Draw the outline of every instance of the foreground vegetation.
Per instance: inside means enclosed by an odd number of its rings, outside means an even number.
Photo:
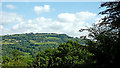
[[[98,24],[96,24],[89,28],[85,29],[81,29],[80,32],[87,30],[89,33],[88,37],[90,37],[89,39],[84,36],[80,37],[83,38],[85,41],[86,39],[85,45],[82,45],[78,42],[80,41],[74,41],[70,40],[65,43],[60,43],[58,47],[51,48],[47,48],[47,49],[43,51],[39,51],[35,56],[27,56],[27,53],[26,55],[21,53],[21,52],[17,50],[13,50],[11,54],[12,54],[12,57],[3,57],[3,62],[2,66],[4,67],[11,66],[27,66],[41,68],[67,68],[65,67],[72,68],[109,68],[120,68],[120,54],[119,56],[120,48],[120,11],[120,4],[119,0],[118,2],[106,2],[102,4],[101,3],[101,7],[106,7],[107,9],[99,14],[104,15],[106,16],[100,20],[103,21]],[[31,41],[34,42],[36,41]]]
[[[86,47],[88,46],[86,46],[80,45],[79,42],[74,42],[71,40],[68,41],[68,42],[60,44],[59,46],[53,49],[51,48],[47,48],[47,49],[43,51],[38,53],[35,57],[28,56],[26,55],[24,56],[20,51],[16,50],[12,51],[12,56],[13,56],[12,58],[6,57],[3,58],[3,63],[2,65],[7,67],[8,66],[21,66],[19,67],[23,66],[38,67],[61,67],[59,68],[64,67],[75,67],[77,65],[82,64],[86,64],[86,61],[89,62],[89,58],[91,58],[88,56],[93,56],[93,54],[89,52],[88,51]]]

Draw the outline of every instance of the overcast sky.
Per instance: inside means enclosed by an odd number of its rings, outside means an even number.
[[[57,33],[62,34],[60,33],[66,34],[70,36],[77,37],[87,34],[86,32],[82,33],[81,33],[78,31],[82,28],[85,28],[85,26],[90,26],[94,23],[98,23],[96,22],[102,17],[97,14],[101,11],[103,11],[103,9],[99,9],[101,3],[99,2],[2,2],[4,3],[0,3],[0,7],[2,7],[2,9],[0,11],[0,30],[1,34],[0,35],[12,34],[27,33],[33,32],[34,33]]]

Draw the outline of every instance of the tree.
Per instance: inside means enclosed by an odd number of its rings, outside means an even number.
[[[114,31],[115,34],[116,32],[116,37],[117,37],[116,41],[118,41],[115,43],[117,44],[112,47],[116,50],[113,51],[116,53],[113,54],[114,58],[113,60],[114,64],[114,65],[119,66],[120,66],[120,57],[119,59],[120,55],[119,57],[118,55],[120,51],[120,43],[119,45],[120,41],[120,1],[117,2],[108,2],[101,4],[101,7],[105,7],[108,8],[104,11],[100,12],[101,15],[107,15],[101,20],[103,20],[103,24],[102,22],[103,26],[105,24],[109,25],[107,26],[110,27],[112,31]]]
[[[53,49],[49,48],[44,51],[40,53],[35,57],[37,57],[35,61],[35,64],[33,64],[39,67],[44,67],[51,68],[55,67],[60,68],[58,67],[62,68],[60,67],[64,68],[69,67],[67,68],[80,67],[82,65],[86,64],[89,60],[90,62],[89,57],[89,56],[94,55],[90,53],[86,50],[86,46],[80,45],[79,42],[74,42],[71,40],[68,41],[68,42],[60,44],[59,47]]]
[[[120,1],[116,2],[106,2],[101,4],[101,7],[106,7],[106,10],[99,13],[99,14],[104,15],[105,15],[105,17],[101,19],[101,23],[99,24],[94,25],[91,27],[87,29],[83,29],[79,30],[82,31],[86,30],[90,33],[89,34],[88,36],[90,37],[90,39],[86,39],[88,43],[86,44],[90,47],[88,47],[89,52],[93,53],[94,54],[93,59],[94,60],[96,61],[95,65],[98,67],[104,68],[109,67],[119,68],[120,66],[120,57],[119,59],[120,46],[119,41],[120,43]]]
[[[17,67],[15,66],[19,67],[26,66],[30,66],[32,61],[32,58],[31,57],[27,57],[27,53],[26,56],[21,55],[22,53],[16,49],[12,51],[12,57],[6,56],[3,57],[2,67],[7,67],[11,66],[12,67]]]
[[[103,20],[101,24],[103,25],[104,24],[108,24],[110,28],[111,26],[112,29],[116,29],[120,30],[120,1],[116,2],[106,2],[101,4],[101,7],[106,7],[106,10],[99,13],[99,14],[103,15],[107,15],[103,18],[101,19]]]

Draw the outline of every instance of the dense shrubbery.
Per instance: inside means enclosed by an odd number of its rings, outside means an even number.
[[[70,68],[75,67],[79,65],[86,64],[89,60],[90,62],[89,58],[90,60],[90,56],[93,56],[93,54],[88,52],[87,47],[87,46],[80,45],[78,42],[68,41],[67,43],[63,43],[59,45],[60,46],[54,49],[51,49],[49,48],[42,52],[38,54],[36,60],[34,64],[34,66],[43,67],[52,67],[50,68],[55,67],[59,67],[61,68],[66,67]]]
[[[35,55],[37,56],[33,57],[28,56],[30,55],[25,55],[23,52],[23,54],[17,50],[12,51],[12,55],[11,59],[10,57],[4,57],[3,60],[3,64],[1,65],[6,66],[23,66],[38,67],[44,67],[42,68],[49,67],[61,67],[59,68],[63,67],[61,68],[66,67],[80,67],[80,65],[84,65],[88,63],[88,62],[93,63],[95,63],[90,61],[90,57],[94,55],[95,54],[93,54],[89,52],[88,53],[87,46],[83,45],[80,45],[79,42],[75,42],[71,40],[67,41],[69,42],[63,43],[62,43],[57,47],[53,49],[54,48],[48,48],[44,51],[41,52]]]

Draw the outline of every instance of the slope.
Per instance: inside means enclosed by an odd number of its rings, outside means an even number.
[[[84,42],[84,41],[78,38],[74,38],[69,36],[65,34],[48,33],[34,33],[36,34],[32,33],[28,33],[24,34],[20,34],[8,35],[2,36],[2,55],[5,56],[11,56],[9,57],[13,56],[11,54],[12,50],[16,49],[20,51],[24,54],[27,55],[25,54],[33,56],[38,52],[40,52],[46,49],[47,48],[53,48],[58,47],[59,44],[65,42],[69,41],[67,40],[79,41],[82,45]]]

